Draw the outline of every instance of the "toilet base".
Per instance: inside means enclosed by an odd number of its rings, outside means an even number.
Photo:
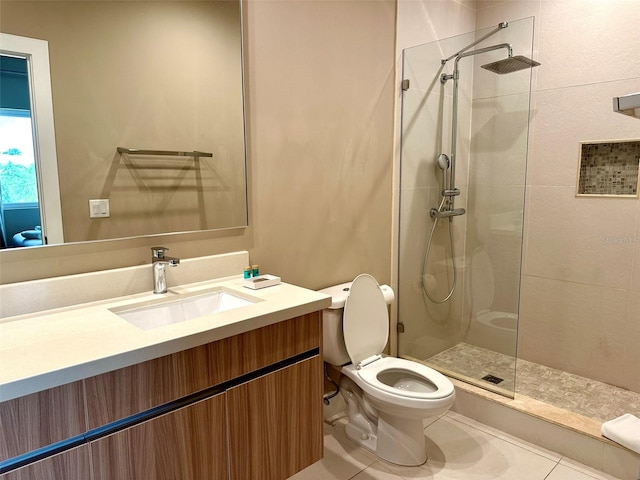
[[[341,382],[341,391],[347,402],[349,421],[345,429],[346,435],[353,441],[386,461],[403,466],[416,466],[425,463],[427,459],[426,446],[422,418],[409,418],[392,415],[379,410],[375,411],[366,399],[366,397],[356,384],[348,379],[344,378]]]
[[[356,443],[365,448],[384,460],[401,466],[416,466],[425,464],[427,457],[424,434],[421,420],[410,420],[397,417],[390,422],[379,417],[377,434],[367,432],[350,422],[346,427],[346,435]],[[399,427],[397,420],[408,424]]]
[[[417,466],[425,463],[427,459],[426,446],[422,419],[411,419],[396,417],[387,417],[384,413],[380,413],[378,421],[378,437],[377,454],[382,458],[390,462],[407,466]]]

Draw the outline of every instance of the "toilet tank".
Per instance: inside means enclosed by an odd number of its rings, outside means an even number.
[[[346,349],[343,333],[343,314],[344,308],[352,282],[348,282],[339,285],[333,286],[320,290],[320,292],[332,297],[332,301],[331,306],[323,310],[322,314],[323,324],[323,357],[325,361],[333,365],[340,366],[350,363],[351,360]],[[380,286],[387,304],[391,304],[395,297],[392,288],[386,285]]]

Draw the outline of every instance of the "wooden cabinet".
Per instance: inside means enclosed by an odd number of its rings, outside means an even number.
[[[82,382],[75,382],[58,387],[0,403],[0,461],[8,459],[71,437],[84,433],[86,429],[83,389]]]
[[[94,475],[93,480],[173,480],[178,479],[201,480],[224,479],[227,475],[226,402],[226,394],[222,393],[215,396],[92,442],[90,448]]]
[[[5,474],[0,475],[0,480],[85,480],[91,478],[88,445],[83,445],[45,459],[27,466],[17,469]]]
[[[321,335],[320,312],[313,312],[231,337],[86,379],[88,429],[95,428],[218,384],[225,382],[299,354],[319,347]]]
[[[229,432],[230,480],[268,479],[273,480],[285,479],[322,458],[323,450],[322,411],[321,407],[322,389],[322,359],[317,356],[227,390]]]
[[[149,480],[202,479],[275,480],[285,479],[323,457],[322,398],[321,312],[314,312],[194,348],[0,404],[0,462],[60,441],[74,440],[61,448],[68,450],[48,457],[20,469],[0,465],[1,480]]]

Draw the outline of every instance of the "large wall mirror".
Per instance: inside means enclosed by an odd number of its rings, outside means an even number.
[[[46,229],[61,233],[42,243],[81,242],[149,235],[247,226],[247,206],[242,51],[241,7],[239,0],[202,1],[174,0],[146,1],[62,1],[0,0],[0,33],[47,42],[48,48],[55,148],[59,193],[59,207],[49,207],[40,194],[18,200],[9,197],[25,187],[10,186],[11,180],[2,175],[0,213],[4,248],[19,247],[16,232],[24,237],[23,245],[37,245],[37,233],[47,221],[45,211],[59,208],[60,227],[51,219]],[[3,88],[20,77],[29,83],[25,91],[33,97],[15,104],[28,106],[0,105],[3,120],[30,116],[18,110],[33,108],[32,116],[39,116],[30,56],[25,54],[26,70],[18,52],[7,51],[0,42]],[[0,170],[26,171],[30,168],[21,156],[27,148],[2,144]],[[53,169],[40,171],[36,160],[35,173],[38,185],[51,181]],[[13,135],[2,120],[3,138]],[[3,91],[0,103],[17,95]],[[33,119],[36,132],[27,134],[36,138],[41,129]],[[36,141],[35,158],[40,153]]]

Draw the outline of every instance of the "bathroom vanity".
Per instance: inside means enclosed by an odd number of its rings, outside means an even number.
[[[46,479],[110,480],[127,479],[284,479],[320,459],[323,455],[322,402],[321,310],[330,304],[329,296],[286,284],[246,293],[240,275],[171,289],[161,300],[144,293],[12,317],[0,323],[0,456],[1,480]],[[130,323],[114,313],[209,292],[213,287],[251,299],[249,305],[170,325],[144,329]]]

